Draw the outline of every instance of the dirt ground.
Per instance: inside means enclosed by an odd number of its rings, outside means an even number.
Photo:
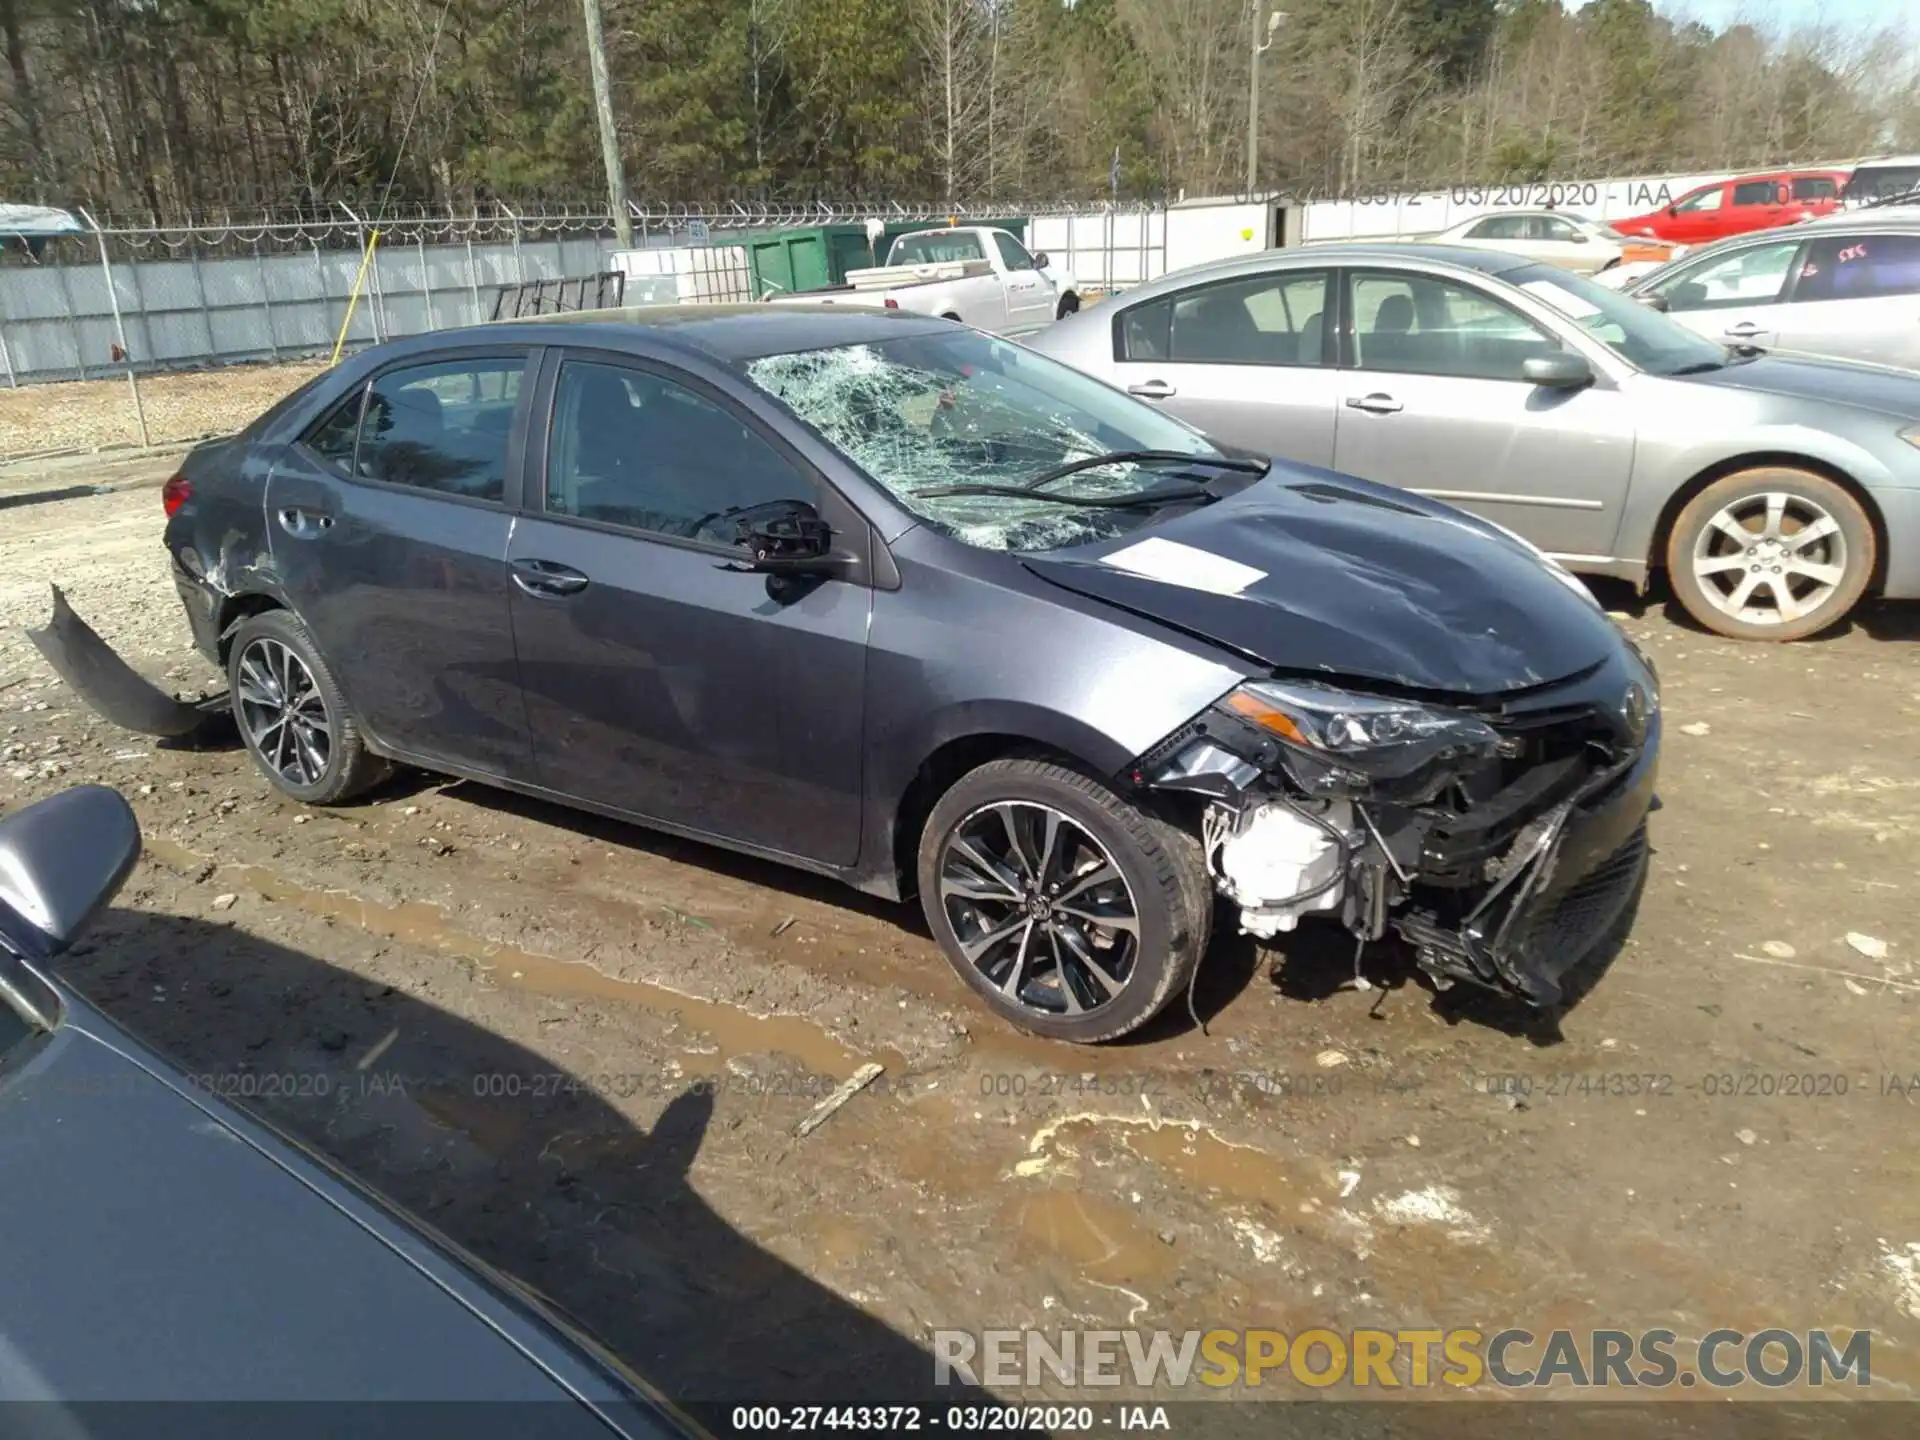
[[[1787,648],[1718,641],[1609,589],[1661,671],[1668,730],[1652,872],[1631,937],[1588,995],[1553,1027],[1457,993],[1439,999],[1384,954],[1359,992],[1344,939],[1268,950],[1228,937],[1201,972],[1202,1032],[1177,1008],[1134,1043],[1088,1051],[1019,1037],[972,1004],[913,912],[774,867],[465,784],[408,774],[361,805],[311,812],[275,797],[239,750],[171,751],[96,720],[54,679],[20,632],[45,618],[47,580],[146,673],[187,694],[222,685],[190,646],[160,548],[159,463],[116,472],[117,492],[30,502],[76,484],[74,467],[0,476],[0,807],[99,779],[130,795],[147,837],[147,856],[69,973],[118,1020],[564,1306],[669,1393],[696,1399],[849,1400],[925,1385],[933,1330],[1007,1328],[1672,1328],[1686,1347],[1712,1328],[1873,1331],[1872,1397],[1914,1400],[1920,1381],[1919,1091],[1920,613],[1882,605],[1836,636]],[[821,1095],[870,1060],[885,1074],[804,1139],[794,1131]],[[1319,1394],[1270,1376],[1265,1395]],[[1726,1407],[1688,1406],[1690,1428]]]
[[[75,449],[95,450],[142,444],[138,409],[123,373],[112,378],[0,389],[0,459]],[[139,379],[140,408],[144,410],[149,444],[185,443],[238,429],[325,366],[319,361],[276,365],[246,365],[183,373],[145,376]]]

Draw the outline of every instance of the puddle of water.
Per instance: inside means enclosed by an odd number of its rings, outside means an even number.
[[[672,1016],[713,1039],[718,1052],[697,1054],[687,1061],[690,1074],[713,1073],[732,1055],[777,1053],[800,1061],[810,1072],[844,1078],[865,1060],[821,1028],[799,1017],[758,1015],[735,1006],[694,997],[648,981],[619,979],[589,966],[485,940],[456,928],[440,907],[417,901],[385,906],[341,891],[322,891],[294,884],[264,866],[221,864],[220,879],[266,899],[385,938],[474,961],[492,982],[504,988],[552,996],[606,1000]],[[165,838],[150,837],[145,843],[149,855],[173,868],[191,873],[206,864],[206,858]]]
[[[1046,1190],[1014,1200],[1002,1211],[1000,1233],[1013,1226],[1032,1243],[1070,1263],[1084,1278],[1104,1285],[1154,1285],[1168,1278],[1174,1268],[1174,1250],[1118,1205],[1075,1190]]]

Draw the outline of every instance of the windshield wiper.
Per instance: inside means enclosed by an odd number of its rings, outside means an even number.
[[[1024,482],[1022,489],[1031,491],[1085,470],[1121,463],[1178,463],[1264,475],[1270,468],[1269,463],[1217,454],[1203,455],[1163,450],[1127,450],[1086,457],[1048,469]]]
[[[1030,500],[1088,508],[1135,508],[1179,501],[1212,502],[1220,497],[1197,485],[1153,488],[1118,496],[1078,496],[1037,493],[1029,487],[986,483],[963,483],[912,491],[913,498],[939,498],[955,496],[988,496]]]

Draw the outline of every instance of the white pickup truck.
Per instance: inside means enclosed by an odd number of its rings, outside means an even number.
[[[842,304],[905,310],[962,321],[985,331],[1014,336],[1029,333],[1081,307],[1073,275],[1051,263],[1045,253],[1030,253],[1013,234],[993,227],[971,226],[913,232],[895,238],[885,265],[848,271],[845,284],[769,296],[774,304]]]

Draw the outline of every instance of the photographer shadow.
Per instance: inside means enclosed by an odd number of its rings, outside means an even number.
[[[702,1083],[677,1079],[630,1103],[636,1110],[666,1102],[648,1123],[638,1123],[553,1059],[419,999],[236,929],[185,917],[111,910],[61,966],[68,979],[106,1013],[192,1075],[303,1077],[302,1092],[235,1101],[390,1199],[415,1219],[529,1290],[601,1343],[655,1389],[719,1432],[736,1405],[981,1404],[992,1397],[959,1385],[936,1387],[929,1352],[746,1237],[706,1202],[690,1176],[716,1121],[738,1124]],[[795,1164],[795,1201],[804,1203],[805,1171]],[[879,1237],[863,1262],[886,1263]]]

